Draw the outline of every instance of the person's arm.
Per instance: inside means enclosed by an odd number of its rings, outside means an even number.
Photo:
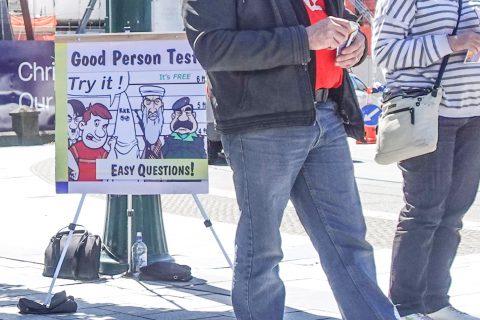
[[[306,28],[302,26],[278,27],[267,30],[237,30],[237,13],[236,0],[183,0],[183,15],[187,38],[203,68],[209,71],[243,71],[266,70],[281,66],[307,64],[310,59],[310,50],[317,50],[327,48],[334,49],[348,37],[348,21],[331,17]]]
[[[416,67],[426,67],[437,62],[447,55],[452,53],[447,34],[427,35],[411,37],[410,32],[415,18],[416,8],[416,0],[407,0],[403,1],[393,0],[382,0],[378,6],[374,21],[372,41],[373,45],[373,56],[375,61],[378,66],[391,70]]]
[[[304,64],[310,60],[310,55],[307,34],[303,26],[283,27],[274,28],[269,30],[237,30],[237,12],[235,0],[183,0],[183,15],[185,28],[188,40],[203,68],[209,71],[248,71],[268,69],[284,65]]]

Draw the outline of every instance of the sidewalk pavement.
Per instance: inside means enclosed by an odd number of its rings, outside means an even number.
[[[42,302],[52,280],[42,276],[44,251],[51,236],[73,219],[80,195],[56,195],[54,191],[54,146],[50,145],[0,148],[0,189],[1,193],[0,256],[0,319],[103,319],[139,320],[144,319],[210,319],[221,320],[234,319],[229,295],[231,271],[211,233],[203,225],[203,220],[190,195],[162,195],[164,221],[169,251],[177,263],[191,265],[194,279],[186,283],[160,282],[139,282],[132,278],[102,276],[99,281],[84,282],[58,279],[53,292],[64,290],[79,303],[78,313],[44,316],[19,314],[16,305],[19,298],[24,297]],[[325,276],[322,271],[316,254],[289,205],[282,228],[284,260],[281,264],[281,275],[287,291],[285,320],[341,319]],[[480,316],[480,279],[478,272],[480,265],[480,249],[477,245],[480,238],[480,224],[474,219],[466,223],[466,238],[453,267],[452,303],[461,310]],[[230,170],[226,167],[210,167],[210,194],[200,197],[228,254],[232,257],[236,215],[235,202]],[[369,238],[375,248],[378,279],[383,290],[387,290],[390,259],[390,246],[395,225],[397,206],[386,212],[366,210],[365,214],[369,228]],[[102,235],[106,203],[104,195],[88,195],[78,222],[93,232]],[[398,171],[393,167],[372,170],[373,163],[367,159],[368,147],[361,148],[352,144],[353,159],[361,159],[356,165],[357,177],[367,177],[376,183],[377,179],[400,181]]]

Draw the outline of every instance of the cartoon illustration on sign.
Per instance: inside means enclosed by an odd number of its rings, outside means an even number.
[[[108,138],[107,128],[112,116],[107,107],[100,103],[96,103],[89,106],[84,113],[82,121],[79,122],[79,127],[82,132],[81,135],[82,139],[78,141],[69,148],[68,157],[69,175],[69,179],[75,181],[96,181],[96,159],[107,159],[113,153],[107,151],[104,147],[108,140],[110,150],[114,149],[116,144],[116,137],[112,137]]]
[[[132,108],[127,93],[123,92],[116,95],[112,104],[113,108],[117,111],[116,119],[114,125],[114,131],[113,136],[117,137],[117,143],[113,151],[117,159],[125,158],[126,159],[140,158],[140,151],[139,149]]]
[[[204,144],[204,139],[196,133],[198,126],[198,124],[194,110],[189,97],[182,97],[173,104],[172,109],[170,128],[172,132],[170,136],[166,137],[163,149],[164,158],[179,158],[206,159],[206,154]]]
[[[58,101],[56,137],[56,189],[58,193],[154,194],[183,193],[204,193],[208,191],[208,165],[206,149],[206,128],[205,73],[193,55],[186,39],[163,39],[159,41],[132,40],[127,38],[111,42],[80,42],[75,39],[57,44],[56,48],[59,59],[56,68],[58,80],[55,94]]]
[[[110,108],[99,102],[91,104],[85,109],[84,104],[93,99],[109,101],[108,97],[96,96],[77,97],[68,100],[68,110],[67,115],[69,138],[69,181],[101,181],[96,176],[96,159],[123,159],[127,160],[140,159],[206,159],[205,144],[204,138],[200,133],[196,113],[189,97],[183,97],[175,101],[171,108],[171,121],[169,125],[171,132],[163,133],[165,105],[164,101],[166,89],[158,85],[133,86],[139,92],[140,96],[128,97],[127,90],[134,91],[129,87],[123,92],[114,95]],[[130,100],[141,98],[139,107],[133,108]]]
[[[164,119],[163,115],[164,107],[163,97],[165,96],[165,88],[158,86],[140,86],[139,91],[142,97],[141,110],[142,115],[140,119],[139,123],[144,133],[145,145],[142,159],[159,159],[163,158],[162,151],[162,145],[163,145],[161,136]]]
[[[84,104],[80,101],[76,99],[71,99],[67,101],[67,113],[68,135],[68,146],[70,147],[74,144],[81,139],[81,131],[78,124],[82,121],[84,112],[86,111]]]

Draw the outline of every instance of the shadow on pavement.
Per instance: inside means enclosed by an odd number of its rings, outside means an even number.
[[[73,295],[78,305],[77,313],[71,314],[43,315],[20,315],[16,306],[19,299],[23,297],[42,303],[47,293],[30,289],[22,285],[0,284],[0,319],[5,320],[27,318],[31,320],[36,319],[40,320],[55,319],[103,319],[107,320],[120,319],[138,320],[143,319],[160,320],[192,320],[197,319],[228,320],[235,319],[230,300],[230,291],[210,285],[203,279],[194,278],[191,282],[182,283],[160,282],[147,281],[143,283],[135,279],[130,280],[137,283],[138,288],[130,283],[115,284],[116,279],[103,278],[97,281],[81,282],[73,281],[69,284],[54,287],[54,292],[65,290],[68,295]],[[118,290],[128,290],[128,295],[132,296],[132,304],[127,300],[119,303],[117,297],[111,297],[112,302],[108,302],[109,298],[102,298],[100,303],[91,303],[94,298],[88,299],[72,294],[74,285],[92,285],[92,297],[101,293],[102,289],[94,290],[97,285],[118,287]],[[339,320],[335,318],[330,318],[286,307],[284,320],[314,320],[318,319]],[[143,306],[140,297],[134,297],[136,293],[140,296],[148,297]],[[8,312],[1,311],[4,307],[8,307]],[[86,295],[89,291],[83,291]]]

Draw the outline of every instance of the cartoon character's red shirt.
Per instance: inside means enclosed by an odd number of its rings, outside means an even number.
[[[103,147],[98,149],[92,149],[86,146],[83,141],[79,141],[70,147],[71,152],[78,164],[79,172],[78,181],[99,181],[96,177],[96,159],[104,159],[108,157],[108,153]]]

